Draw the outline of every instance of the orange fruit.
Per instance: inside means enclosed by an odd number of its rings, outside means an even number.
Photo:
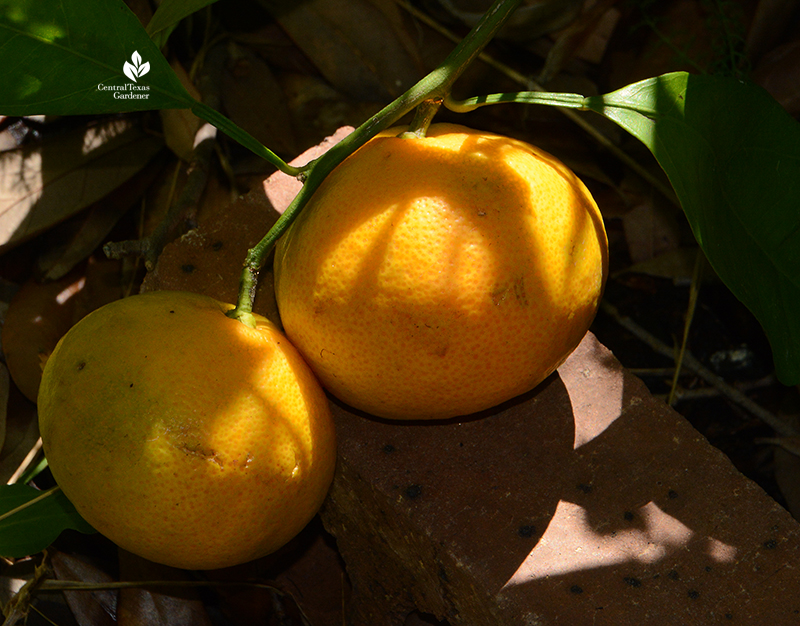
[[[487,409],[534,388],[560,365],[583,338],[596,312],[607,274],[607,240],[601,214],[585,185],[558,159],[524,142],[450,124],[435,124],[424,138],[397,138],[398,128],[381,133],[340,164],[327,178],[276,247],[275,264],[276,297],[284,330],[329,391],[353,407],[380,417],[396,419],[448,418]]]
[[[248,561],[275,551],[296,535],[317,512],[332,481],[335,459],[335,436],[327,398],[315,377],[289,341],[266,319],[257,315],[255,329],[224,315],[232,306],[195,293],[162,291],[137,295],[108,304],[85,317],[62,338],[46,363],[38,396],[40,428],[46,456],[56,482],[87,521],[122,548],[156,562],[188,569],[215,569]]]

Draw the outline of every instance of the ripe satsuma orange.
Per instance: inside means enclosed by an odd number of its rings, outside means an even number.
[[[38,398],[40,429],[46,455],[54,478],[84,519],[122,548],[153,561],[188,569],[214,569],[244,562],[273,552],[293,538],[317,512],[331,483],[335,461],[335,437],[327,397],[301,356],[271,322],[257,315],[255,329],[225,315],[232,306],[201,295],[183,292],[152,292],[116,301],[86,316],[63,337],[46,363]]]
[[[399,138],[400,129],[390,129],[368,142],[331,173],[277,245],[275,260],[276,296],[284,330],[328,390],[350,405],[376,416],[397,419],[449,418],[488,409],[536,386],[563,362],[584,336],[596,312],[607,275],[607,238],[599,209],[584,184],[558,159],[524,142],[450,124],[434,124],[424,138]]]

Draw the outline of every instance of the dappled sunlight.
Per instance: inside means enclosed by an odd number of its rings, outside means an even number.
[[[711,537],[702,538],[679,520],[666,513],[652,501],[641,507],[633,516],[640,521],[639,527],[603,533],[592,527],[587,510],[576,504],[561,500],[549,525],[538,543],[503,587],[506,588],[549,577],[559,576],[578,571],[615,566],[625,563],[654,564],[696,541],[706,541],[705,553],[712,562],[729,563],[734,560],[737,552],[736,548]]]
[[[94,126],[90,126],[86,128],[83,138],[81,153],[85,156],[106,145],[110,141],[123,134],[131,128],[130,122],[126,119],[118,119],[110,122]]]

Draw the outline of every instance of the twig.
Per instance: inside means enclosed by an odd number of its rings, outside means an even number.
[[[788,437],[796,437],[800,435],[797,429],[782,420],[750,399],[743,393],[727,384],[722,378],[707,368],[688,351],[684,355],[682,365],[693,372],[715,388],[719,390],[722,395],[745,409],[768,425],[781,435]],[[674,360],[675,356],[673,347],[668,346],[628,317],[621,315],[617,308],[605,300],[601,304],[601,309],[632,334],[645,343],[656,352]]]

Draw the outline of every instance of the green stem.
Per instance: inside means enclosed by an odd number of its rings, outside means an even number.
[[[432,121],[442,104],[443,100],[438,99],[434,100],[425,100],[417,107],[413,118],[407,130],[399,135],[402,138],[420,138],[425,137]]]
[[[258,156],[262,157],[281,171],[291,176],[296,177],[302,173],[303,169],[294,167],[288,164],[258,141],[251,135],[239,127],[226,117],[211,107],[201,102],[195,101],[191,108],[192,112],[225,133]]]
[[[522,0],[496,0],[480,21],[454,49],[439,67],[423,78],[402,95],[384,108],[320,157],[301,170],[307,175],[303,187],[271,229],[257,245],[248,251],[241,278],[238,300],[235,308],[228,312],[229,316],[252,326],[255,322],[252,316],[252,309],[259,272],[271,250],[330,172],[346,158],[378,133],[389,127],[425,101],[442,101],[449,95],[453,84],[503,25]]]
[[[450,98],[445,98],[444,105],[447,109],[459,113],[469,112],[486,105],[505,103],[541,104],[583,110],[588,110],[587,98],[579,94],[567,93],[556,93],[531,91],[525,92],[501,93],[475,97],[463,100],[454,100]]]

